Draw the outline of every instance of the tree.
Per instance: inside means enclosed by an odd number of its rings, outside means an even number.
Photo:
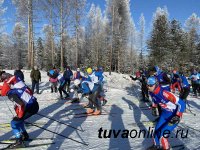
[[[110,57],[110,70],[114,70],[120,72],[124,72],[125,70],[125,66],[126,52],[128,44],[128,40],[130,23],[130,5],[129,0],[120,1],[112,0],[107,0],[106,7],[106,13],[108,20],[108,25],[110,26],[110,30],[107,32],[108,34],[109,43],[111,48]]]
[[[44,50],[43,41],[41,37],[40,36],[37,40],[36,44],[35,57],[35,62],[37,62],[37,66],[40,68],[44,68],[45,67],[44,64]]]
[[[157,9],[155,15],[154,13],[153,24],[153,29],[151,33],[150,39],[148,41],[147,45],[150,53],[149,57],[151,64],[155,65],[156,64],[164,65],[165,61],[168,60],[168,52],[170,44],[170,28],[168,18],[168,12],[166,8],[162,9],[160,7],[158,8]]]
[[[194,13],[186,20],[185,25],[188,36],[188,45],[189,50],[188,50],[190,57],[190,61],[194,66],[199,65],[198,62],[198,56],[199,58],[198,53],[197,47],[199,40],[199,36],[198,36],[200,28],[200,18]]]
[[[14,69],[15,66],[14,65],[16,61],[16,56],[13,52],[13,47],[12,47],[13,45],[11,37],[6,33],[3,33],[1,37],[2,49],[2,58],[1,56],[2,64],[3,66],[8,69]]]
[[[141,67],[144,66],[143,54],[144,52],[144,42],[145,28],[145,19],[143,13],[142,13],[140,17],[139,26],[140,24],[140,31],[139,35],[140,41],[140,50],[141,48],[140,53],[140,60],[141,66],[140,64]]]
[[[25,29],[25,26],[21,25],[23,24],[19,22],[17,24],[16,22],[13,30],[13,32],[12,37],[14,45],[14,46],[13,50],[14,48],[15,60],[16,58],[14,65],[15,63],[15,67],[22,67],[26,66],[27,62],[26,55],[27,57],[27,40],[26,42],[27,37]]]
[[[28,25],[28,68],[33,67],[34,63],[34,47],[33,30],[33,0],[13,0],[13,2],[15,5],[17,10],[18,18],[19,19],[25,21]]]

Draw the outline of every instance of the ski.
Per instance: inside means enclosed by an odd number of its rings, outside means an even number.
[[[184,144],[181,144],[177,145],[171,146],[172,150],[183,150],[185,148]]]
[[[81,107],[74,108],[70,109],[67,109],[67,111],[74,110],[84,109],[86,108],[80,105]],[[107,104],[102,107],[108,107],[113,105],[109,105]]]
[[[0,128],[4,129],[5,128],[10,128],[10,126],[11,128],[10,123],[2,123],[1,125],[0,123]],[[45,122],[36,122],[33,124],[41,125],[45,125],[47,123]],[[25,126],[28,128],[34,126],[32,124],[26,123],[25,122]]]
[[[184,144],[178,144],[180,145],[175,145],[170,147],[170,150],[183,150],[185,148]],[[148,150],[148,148],[146,149]]]
[[[155,122],[151,121],[141,121],[143,122],[133,123],[127,125],[138,126],[138,127],[141,126],[154,126],[155,124]]]
[[[95,117],[102,115],[109,115],[111,114],[107,114],[103,113],[98,115],[92,114],[83,114],[79,116],[77,115],[78,116],[74,116],[74,118],[82,118],[86,117],[97,116]]]
[[[45,140],[52,140],[55,138],[30,138],[27,140],[23,142],[27,142],[38,141]],[[0,144],[10,144],[14,143],[16,139],[14,138],[10,138],[12,139],[0,141]]]
[[[0,150],[4,150],[15,149],[24,150],[22,149],[27,149],[35,147],[46,146],[53,144],[55,144],[55,142],[50,142],[48,143],[37,144],[31,145],[25,145],[25,147],[13,148],[7,148],[11,145],[6,146],[8,147],[2,148]]]

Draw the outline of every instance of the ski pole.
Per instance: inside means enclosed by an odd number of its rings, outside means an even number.
[[[45,128],[37,125],[33,123],[27,122],[29,121],[23,121],[30,124],[31,124],[31,125],[39,128],[52,133],[65,138],[68,139],[69,139],[75,142],[88,146],[90,144],[83,143],[85,142],[81,142],[79,141],[69,137],[55,132]]]
[[[4,101],[6,104],[9,110],[13,116],[14,117],[15,116],[11,110],[5,99],[5,97],[3,97]]]
[[[83,132],[85,131],[80,129],[79,129],[70,125],[55,119],[49,117],[39,113],[36,114],[43,117],[44,117],[59,123],[67,126],[80,131]]]
[[[186,102],[189,108],[189,110],[188,108],[189,112],[195,116],[196,116],[196,114],[192,112],[190,108],[191,108],[187,99]]]

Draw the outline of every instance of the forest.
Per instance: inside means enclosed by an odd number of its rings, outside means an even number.
[[[150,65],[157,65],[169,68],[194,67],[198,67],[200,63],[200,18],[194,13],[190,15],[183,25],[175,18],[169,20],[169,13],[167,7],[158,7],[153,14],[151,25],[145,25],[145,17],[142,12],[138,22],[134,22],[129,5],[134,5],[134,1],[126,0],[106,0],[105,10],[101,10],[99,6],[94,4],[88,5],[87,0],[12,0],[12,3],[16,10],[14,25],[11,33],[5,33],[4,27],[8,21],[2,16],[5,12],[10,10],[3,6],[4,0],[0,0],[0,7],[1,26],[0,37],[0,64],[2,68],[10,69],[23,68],[29,69],[35,65],[42,69],[47,70],[53,66],[62,69],[67,66],[74,68],[78,67],[101,66],[107,71],[112,71],[120,73],[130,73],[142,67],[147,67]],[[151,31],[147,33],[146,26],[151,26]]]

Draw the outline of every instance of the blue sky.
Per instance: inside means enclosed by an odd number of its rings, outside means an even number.
[[[162,7],[166,6],[170,15],[170,19],[174,18],[180,21],[183,26],[185,21],[193,12],[200,16],[200,0],[130,0],[130,5],[131,13],[137,28],[138,28],[138,23],[141,13],[143,13],[146,21],[146,32],[150,32],[150,26],[152,18],[152,16],[155,11],[157,7]],[[15,9],[13,5],[11,4],[11,0],[5,0],[3,6],[8,8],[7,9],[7,10],[3,17],[7,19],[7,23],[5,27],[5,31],[11,34],[13,26],[15,22]],[[105,0],[87,0],[87,10],[89,10],[90,5],[93,3],[100,6],[103,12],[104,9],[105,11]]]

